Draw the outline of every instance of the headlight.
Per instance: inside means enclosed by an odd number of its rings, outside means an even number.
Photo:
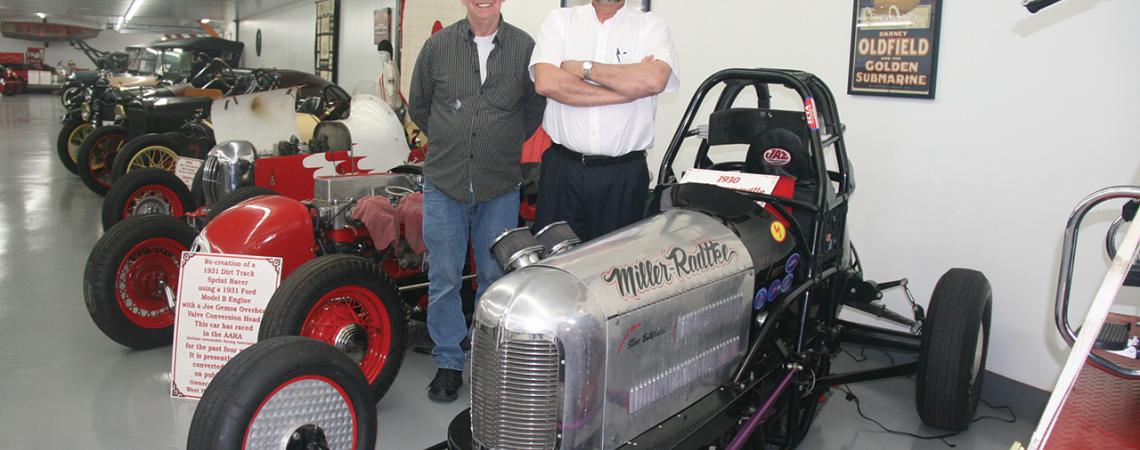
[[[90,120],[91,116],[91,108],[90,104],[85,102],[81,107],[81,116],[84,121]]]
[[[124,106],[120,104],[115,106],[114,111],[114,116],[115,120],[118,120],[123,118],[126,116],[126,112]]]
[[[253,184],[253,166],[256,155],[254,147],[249,141],[226,141],[215,146],[209,153],[203,167],[203,192],[206,198],[207,205],[213,205],[227,194],[243,186],[249,186]]]
[[[209,240],[204,229],[194,240],[189,252],[198,253],[213,253],[213,245]]]

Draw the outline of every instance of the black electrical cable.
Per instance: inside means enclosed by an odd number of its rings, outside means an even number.
[[[858,414],[863,418],[877,425],[888,433],[907,436],[917,439],[924,440],[939,440],[949,447],[954,448],[958,446],[945,439],[962,433],[960,431],[938,435],[924,436],[908,432],[893,430],[887,427],[880,422],[868,416],[862,411],[860,400],[853,392],[849,386],[846,384],[839,388],[845,395],[846,400],[855,402]],[[986,419],[996,419],[1008,423],[1012,423],[1016,421],[1016,416],[1011,407],[1003,405],[1004,406],[995,407],[983,399],[982,402],[989,407],[993,409],[1006,409],[1011,415],[1011,419],[995,416],[980,416],[973,419],[971,423]]]

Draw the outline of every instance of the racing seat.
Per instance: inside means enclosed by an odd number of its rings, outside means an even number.
[[[814,195],[818,186],[811,158],[806,146],[800,136],[785,128],[769,128],[757,135],[753,140],[749,148],[741,171],[747,173],[787,176],[796,179],[795,199],[811,202],[814,200]]]

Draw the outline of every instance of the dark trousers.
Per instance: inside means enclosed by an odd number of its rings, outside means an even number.
[[[644,218],[648,194],[649,174],[644,152],[637,152],[624,157],[612,158],[588,156],[584,157],[555,143],[551,148],[544,152],[540,172],[539,193],[534,230],[537,231],[555,221],[566,221],[583,241],[591,240]]]

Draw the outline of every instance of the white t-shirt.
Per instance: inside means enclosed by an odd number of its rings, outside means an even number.
[[[495,48],[494,39],[497,34],[497,31],[487,36],[475,36],[474,41],[477,45],[480,67],[480,74],[481,82],[485,82],[487,75],[487,64],[490,52]]]
[[[652,13],[645,13],[633,8],[624,8],[604,23],[599,22],[593,4],[583,6],[555,9],[545,19],[537,37],[529,68],[532,81],[536,64],[548,63],[558,67],[565,60],[593,61],[606,64],[627,64],[638,63],[646,56],[651,55],[669,65],[672,71],[664,92],[673,92],[679,88],[678,61],[668,28],[662,20]],[[629,103],[591,107],[577,107],[563,104],[548,98],[543,125],[545,130],[555,142],[580,153],[592,155],[619,156],[632,151],[649,149],[653,145],[656,96],[648,96]]]

